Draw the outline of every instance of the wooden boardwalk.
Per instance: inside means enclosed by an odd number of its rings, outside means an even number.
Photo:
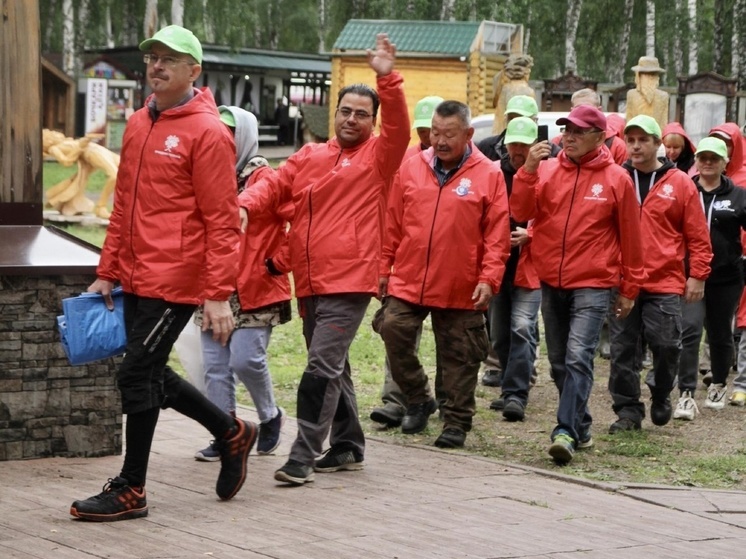
[[[0,462],[0,559],[157,559],[169,558],[304,559],[326,558],[385,559],[520,558],[545,559],[732,558],[746,555],[746,493],[651,486],[623,487],[610,484],[591,484],[573,478],[423,446],[400,446],[369,439],[364,471],[317,474],[315,482],[299,488],[280,485],[273,480],[273,471],[284,463],[296,425],[290,419],[283,428],[284,440],[277,456],[250,457],[250,478],[240,493],[230,502],[219,502],[213,490],[220,464],[195,462],[191,455],[210,438],[202,428],[170,410],[163,413],[156,434],[147,488],[150,514],[146,519],[102,524],[77,521],[67,514],[72,501],[98,492],[107,478],[118,474],[121,456],[90,459],[47,459],[19,462]],[[242,409],[241,416],[252,418],[254,412]]]

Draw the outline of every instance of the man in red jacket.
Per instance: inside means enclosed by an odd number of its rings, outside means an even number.
[[[560,394],[556,425],[548,453],[559,464],[570,463],[576,448],[588,448],[591,444],[591,418],[588,405],[593,383],[593,360],[601,328],[609,306],[612,288],[619,287],[619,295],[614,303],[615,314],[623,319],[631,311],[644,276],[639,223],[639,209],[628,173],[614,162],[604,142],[607,123],[603,113],[595,107],[581,105],[574,108],[567,117],[558,120],[556,124],[563,125],[563,150],[556,159],[541,160],[551,152],[547,141],[533,146],[525,163],[514,177],[510,206],[514,220],[523,221],[533,218],[532,256],[542,287],[542,310],[551,373]]]
[[[488,345],[484,314],[492,294],[499,290],[510,248],[510,229],[505,184],[500,169],[478,151],[470,140],[473,134],[468,107],[459,101],[445,101],[437,106],[431,128],[432,147],[403,163],[392,187],[387,215],[380,283],[380,296],[389,296],[380,329],[393,377],[407,397],[408,407],[402,422],[402,433],[413,434],[425,430],[430,416],[438,407],[428,390],[428,380],[417,355],[417,333],[427,315],[431,315],[446,399],[443,405],[444,428],[434,445],[449,448],[463,446],[475,412],[475,389],[480,365],[487,355]]]
[[[124,137],[113,212],[97,272],[98,278],[87,290],[101,293],[112,309],[110,293],[116,281],[121,282],[124,292],[124,310],[128,341],[117,379],[126,418],[126,452],[121,473],[107,482],[102,493],[73,503],[70,514],[89,521],[115,521],[147,516],[145,485],[149,453],[160,408],[170,407],[204,425],[215,438],[222,465],[216,487],[220,499],[232,499],[245,481],[247,457],[257,437],[256,425],[236,419],[222,411],[167,366],[170,350],[198,304],[204,302],[203,330],[212,329],[214,338],[225,345],[235,325],[228,300],[236,284],[239,238],[234,168],[235,150],[230,134],[220,120],[210,89],[197,90],[192,85],[201,72],[202,48],[194,34],[180,26],[167,26],[140,45],[147,67],[147,78],[153,94],[128,122]]]
[[[682,296],[687,304],[703,299],[705,280],[709,277],[712,254],[709,231],[700,199],[693,181],[666,158],[658,159],[657,153],[662,141],[661,128],[652,116],[638,115],[629,121],[624,129],[629,161],[624,166],[633,180],[641,215],[640,222],[646,279],[643,283],[634,308],[626,318],[609,318],[611,353],[609,388],[613,402],[613,409],[619,419],[610,426],[610,434],[640,429],[646,408],[640,400],[640,376],[636,365],[639,337],[644,335],[653,356],[653,366],[647,381],[651,394],[650,419],[656,425],[667,425],[672,415],[670,395],[677,372],[682,346]]]
[[[378,34],[375,51],[368,52],[368,64],[376,72],[378,92],[365,84],[350,85],[340,91],[335,116],[335,137],[324,144],[308,144],[288,159],[278,172],[262,179],[239,196],[242,219],[246,223],[250,216],[289,201],[295,206],[289,236],[289,264],[293,274],[308,352],[308,362],[299,384],[297,405],[298,433],[286,464],[275,472],[275,480],[297,485],[313,481],[315,471],[361,470],[364,465],[365,439],[359,420],[348,355],[348,350],[363,319],[371,297],[378,292],[378,272],[383,212],[388,189],[405,153],[410,137],[409,118],[400,74],[393,71],[396,49],[385,34]],[[380,137],[373,135],[380,103],[383,115]],[[323,458],[316,460],[328,435],[332,447]]]

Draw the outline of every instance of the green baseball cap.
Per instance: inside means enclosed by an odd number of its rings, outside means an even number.
[[[531,118],[525,117],[516,117],[508,123],[504,140],[504,144],[518,143],[531,145],[534,144],[538,136],[538,125]]]
[[[421,99],[416,104],[414,112],[414,120],[413,129],[420,128],[432,128],[432,118],[436,107],[445,100],[441,97],[437,96],[429,96]]]
[[[517,114],[524,117],[534,117],[538,115],[538,107],[534,98],[524,95],[515,95],[508,100],[507,106],[504,114]]]
[[[196,60],[198,64],[202,64],[202,50],[201,43],[191,31],[175,24],[160,29],[152,38],[147,39],[140,43],[139,48],[142,51],[148,51],[154,43],[159,42],[170,48],[174,51],[190,55]]]
[[[648,115],[638,115],[631,119],[626,125],[624,129],[625,135],[631,127],[637,127],[643,130],[647,134],[660,139],[662,134],[660,126],[654,118]]]
[[[230,110],[228,106],[222,105],[218,107],[220,115],[220,119],[223,123],[232,128],[236,127],[235,117]]]
[[[695,155],[698,155],[703,152],[710,152],[715,154],[724,159],[727,159],[728,153],[727,146],[723,140],[713,137],[705,137],[698,143]]]

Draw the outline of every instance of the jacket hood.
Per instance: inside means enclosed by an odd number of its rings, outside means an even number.
[[[604,168],[615,163],[610,151],[603,143],[598,149],[590,152],[583,156],[580,161],[580,165],[586,168],[595,170]],[[577,166],[577,164],[567,156],[564,149],[558,154],[557,158],[562,166],[572,168]]]
[[[258,124],[255,115],[239,107],[231,106],[227,108],[235,118],[235,128],[234,139],[236,147],[237,157],[236,168],[237,174],[241,171],[252,157],[256,155],[258,151]]]
[[[661,139],[664,139],[667,135],[672,134],[677,134],[683,137],[685,141],[685,146],[684,150],[688,149],[691,150],[692,154],[695,152],[696,148],[694,144],[686,132],[681,124],[677,122],[671,122],[665,126],[662,132]]]
[[[622,117],[616,113],[612,113],[607,116],[607,122],[606,137],[607,139],[613,136],[617,136],[622,139],[624,139],[624,129],[626,124],[626,120]]]
[[[706,192],[701,188],[699,181],[699,175],[696,175],[693,179],[699,191],[711,195],[716,195],[720,196],[727,193],[731,191],[735,188],[735,185],[731,179],[725,175],[721,175],[721,184],[714,190]]]
[[[733,144],[733,150],[726,168],[725,174],[730,177],[737,173],[744,166],[745,152],[744,140],[739,127],[736,123],[732,123],[728,122],[713,128],[709,131],[709,135],[718,132],[724,133],[730,137]]]
[[[670,170],[676,167],[674,163],[665,157],[661,157],[657,159],[662,163],[661,167],[655,170],[656,175],[655,178],[655,183],[659,182]],[[631,174],[635,172],[635,167],[628,161],[621,166]]]

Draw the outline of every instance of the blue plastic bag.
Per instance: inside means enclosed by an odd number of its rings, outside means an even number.
[[[113,290],[111,295],[114,302],[114,310],[110,311],[105,304],[102,295],[95,293],[84,293],[79,296],[63,299],[62,304],[64,314],[56,317],[62,345],[71,365],[80,365],[122,354],[127,342],[124,318],[122,289],[120,287]]]

